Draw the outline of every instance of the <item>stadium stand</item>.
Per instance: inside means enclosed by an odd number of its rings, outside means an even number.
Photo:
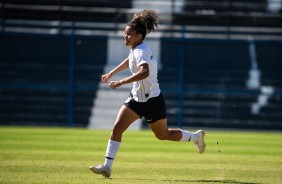
[[[160,80],[167,100],[168,118],[171,125],[203,127],[243,128],[264,129],[281,129],[281,121],[279,117],[281,113],[281,106],[279,103],[281,96],[280,70],[282,66],[279,61],[282,57],[280,53],[282,49],[281,41],[274,40],[281,40],[282,17],[280,13],[273,13],[268,9],[267,2],[263,0],[253,1],[184,1],[184,10],[179,12],[174,12],[173,23],[185,26],[181,28],[168,30],[167,32],[178,32],[180,40],[168,38],[163,38],[162,43],[162,69],[160,72]],[[261,75],[258,78],[260,85],[254,89],[249,89],[246,84],[250,77],[252,62],[249,38],[255,38],[260,41],[255,41],[256,61]],[[270,89],[274,92],[270,94],[263,94],[264,89]],[[206,27],[198,27],[195,25],[206,25]],[[192,39],[181,39],[187,36]],[[194,40],[199,35],[200,40]],[[224,30],[222,26],[226,26]]]
[[[72,126],[87,126],[93,100],[95,96],[101,74],[106,63],[107,53],[107,38],[105,32],[115,30],[114,22],[123,22],[126,20],[118,14],[118,7],[130,7],[130,3],[126,1],[94,1],[90,0],[78,1],[60,1],[56,0],[46,1],[23,0],[25,1],[10,0],[12,1],[1,3],[1,42],[0,67],[1,65],[0,106],[1,110],[0,117],[1,124],[10,125],[25,125]],[[96,20],[93,23],[88,21]]]
[[[163,88],[167,103],[168,120],[176,125],[181,119],[183,126],[210,127],[272,129],[281,129],[281,122],[279,115],[281,112],[281,105],[279,105],[281,90],[281,74],[275,74],[271,77],[265,77],[263,73],[267,72],[263,65],[266,65],[274,71],[274,67],[281,69],[281,64],[277,61],[280,56],[281,43],[272,50],[274,63],[269,63],[267,58],[262,58],[258,55],[259,65],[262,73],[261,86],[256,89],[249,89],[246,85],[251,64],[249,54],[248,41],[206,40],[185,40],[185,50],[183,53],[184,64],[183,69],[184,74],[180,76],[181,68],[180,59],[181,54],[174,54],[179,53],[180,47],[179,42],[172,39],[165,39],[161,42],[163,50],[162,55],[162,64],[163,68],[160,72],[160,82]],[[262,108],[261,112],[257,114],[252,113],[252,106],[257,100],[260,95],[263,86],[270,86],[275,89],[277,95],[271,95],[270,100],[266,106]],[[262,42],[256,44],[268,47],[274,43],[268,43]],[[257,51],[268,56],[269,50],[261,50]]]
[[[68,126],[68,119],[72,117],[72,126],[87,126],[89,114],[98,84],[106,59],[107,41],[106,37],[76,37],[76,41],[74,44],[75,53],[72,57],[70,47],[70,37],[64,36],[54,36],[16,35],[1,35],[0,50],[1,48],[0,61],[1,84],[0,91],[0,120],[1,124],[14,125],[19,125],[28,124],[33,125]],[[70,61],[73,56],[75,60],[72,67]],[[70,81],[70,73],[72,73],[73,81]],[[72,111],[70,117],[68,111]],[[73,66],[73,72],[70,71]]]
[[[177,13],[174,18],[174,22],[177,24],[190,25],[205,25],[220,26],[224,25],[229,26],[244,26],[267,27],[281,27],[282,20],[281,15],[272,13],[268,11],[267,4],[267,0],[237,0],[233,1],[219,0],[206,0],[202,1],[194,0],[186,0],[184,7],[184,11]]]
[[[124,26],[134,12],[140,10],[132,5],[141,5],[145,7],[157,7],[161,17],[160,25],[157,32],[161,37],[161,67],[159,79],[167,104],[169,125],[204,127],[269,129],[282,129],[281,115],[282,111],[281,98],[281,84],[282,16],[281,7],[274,10],[270,8],[269,1],[265,0],[170,0],[156,1],[146,0],[142,1],[134,0],[40,0],[11,0],[0,2],[0,112],[0,125],[20,125],[87,126],[91,107],[97,88],[99,79],[107,59],[107,36],[111,34],[121,34]],[[258,86],[252,89],[248,88],[246,83],[250,77],[250,72],[252,68],[252,60],[256,61],[259,74],[257,78]],[[253,43],[255,50],[254,57],[250,48]],[[251,44],[250,39],[254,40]]]

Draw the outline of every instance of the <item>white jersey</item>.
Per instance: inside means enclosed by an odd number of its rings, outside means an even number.
[[[145,102],[150,98],[156,97],[160,95],[160,90],[158,81],[157,76],[158,73],[157,62],[153,55],[151,50],[150,49],[145,43],[141,43],[141,44],[137,46],[133,49],[130,49],[130,53],[128,57],[129,61],[129,65],[130,71],[134,74],[138,71],[138,67],[146,62],[149,66],[149,76],[146,78],[142,80],[133,82],[133,88],[131,91],[134,100],[138,102]]]

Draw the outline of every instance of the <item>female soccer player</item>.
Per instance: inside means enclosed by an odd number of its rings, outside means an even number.
[[[133,87],[128,98],[122,106],[118,114],[108,142],[104,165],[90,166],[90,170],[97,174],[101,174],[105,177],[110,177],[112,169],[113,162],[119,149],[123,132],[136,120],[144,116],[149,126],[159,140],[165,140],[185,142],[192,141],[197,148],[199,153],[203,153],[205,150],[204,133],[201,129],[194,133],[189,132],[178,128],[168,128],[167,125],[165,102],[159,87],[157,76],[158,72],[157,66],[157,62],[148,46],[143,41],[148,33],[152,32],[158,24],[158,16],[156,12],[152,10],[144,10],[133,15],[133,19],[126,25],[124,33],[124,44],[130,48],[129,56],[110,72],[101,76],[101,81],[108,84],[110,88],[115,89],[124,84],[133,83]],[[132,75],[126,78],[116,81],[108,81],[115,74],[128,68],[132,71]]]

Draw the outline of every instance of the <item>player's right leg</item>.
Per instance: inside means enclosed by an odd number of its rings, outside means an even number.
[[[110,138],[108,142],[108,146],[107,146],[105,162],[103,165],[94,166],[90,166],[90,170],[97,174],[100,174],[107,178],[111,176],[111,174],[113,162],[119,149],[122,138],[122,135],[125,130],[136,120],[140,118],[141,117],[134,112],[134,111],[127,107],[128,106],[123,105],[120,110],[117,116]]]

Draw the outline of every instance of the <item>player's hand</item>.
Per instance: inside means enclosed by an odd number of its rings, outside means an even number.
[[[108,84],[112,89],[116,89],[116,88],[121,86],[123,84],[119,81],[112,81]]]
[[[108,81],[112,76],[112,74],[110,73],[108,73],[101,76],[101,81],[104,83],[108,83]]]

